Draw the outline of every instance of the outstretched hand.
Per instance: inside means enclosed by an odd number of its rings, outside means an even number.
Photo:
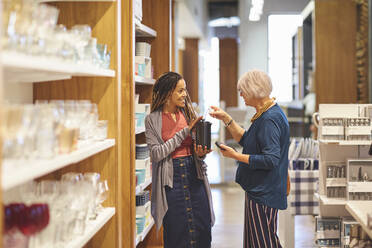
[[[226,123],[232,118],[224,111],[220,108],[215,106],[210,106],[211,110],[212,108],[213,110],[214,111],[209,114],[214,118],[221,120]]]

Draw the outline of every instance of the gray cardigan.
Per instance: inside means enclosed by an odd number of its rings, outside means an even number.
[[[173,171],[172,152],[181,145],[182,141],[190,134],[190,129],[186,127],[178,132],[170,139],[165,142],[163,141],[161,133],[162,129],[162,111],[158,110],[153,112],[147,116],[145,121],[146,131],[145,133],[146,137],[146,141],[150,150],[150,155],[152,162],[152,185],[151,208],[151,212],[158,231],[162,225],[164,217],[168,209],[168,206],[166,197],[165,186],[173,187]],[[198,179],[203,180],[207,193],[211,215],[211,224],[213,227],[215,220],[210,187],[206,173],[207,166],[203,160],[193,153]]]

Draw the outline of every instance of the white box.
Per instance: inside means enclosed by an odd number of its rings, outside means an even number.
[[[147,78],[152,78],[152,72],[151,74],[152,69],[152,65],[151,58],[142,56],[135,56],[135,64],[138,64],[139,68],[141,65],[144,66],[144,75],[140,75],[140,73],[137,75],[143,76]]]
[[[146,115],[150,114],[151,109],[151,105],[149,104],[136,104],[135,107],[135,113],[145,113]]]
[[[151,163],[150,158],[148,158],[143,160],[137,159],[136,162],[136,169],[145,169],[145,180],[150,179],[152,175],[151,168]]]
[[[135,45],[135,56],[139,56],[150,57],[151,51],[151,44],[150,44],[146,42],[136,42]]]
[[[326,186],[329,187],[345,187],[347,183],[346,180],[346,178],[326,178]]]

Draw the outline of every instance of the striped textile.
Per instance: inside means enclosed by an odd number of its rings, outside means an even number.
[[[244,234],[244,239],[243,248],[280,248],[282,247],[280,243],[279,238],[277,234],[277,219],[278,209],[273,208],[263,205],[257,203],[249,199],[246,193],[245,200],[245,211]]]

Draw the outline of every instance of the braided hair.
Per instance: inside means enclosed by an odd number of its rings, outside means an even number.
[[[181,75],[177,73],[173,72],[167,72],[160,76],[155,83],[153,87],[152,95],[151,112],[158,111],[156,110],[162,109],[167,100],[172,94],[176,87],[179,80],[183,79]],[[186,92],[185,107],[181,108],[188,123],[196,118],[196,114],[194,108],[192,107],[192,103],[188,92]]]

